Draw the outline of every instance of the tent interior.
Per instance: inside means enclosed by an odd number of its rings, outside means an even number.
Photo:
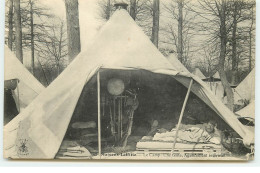
[[[15,100],[13,96],[13,93],[14,91],[17,87],[18,80],[17,79],[13,79],[11,80],[5,80],[4,83],[4,125],[5,125],[9,122],[17,115],[18,115],[19,111],[15,102]]]
[[[135,151],[137,142],[149,133],[154,120],[157,120],[159,126],[169,131],[177,125],[180,115],[187,89],[173,77],[168,75],[154,73],[144,70],[135,70],[99,69],[100,79],[100,108],[101,130],[101,139],[102,153],[116,152]],[[63,141],[75,141],[89,150],[92,155],[97,155],[98,151],[98,104],[97,73],[85,85],[76,106]],[[213,119],[217,122],[217,128],[222,131],[231,131],[235,133],[229,125],[224,121],[207,105],[199,98],[195,94],[191,92],[185,109],[181,124],[201,124]],[[109,89],[109,80],[116,79],[123,82],[123,86],[118,95],[112,95]],[[131,109],[133,114],[133,120],[130,136],[124,137],[129,129],[130,116]],[[123,139],[127,138],[127,143],[123,150],[118,150],[119,146],[123,146]]]

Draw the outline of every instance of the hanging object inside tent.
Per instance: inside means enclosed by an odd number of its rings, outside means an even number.
[[[108,81],[107,85],[107,89],[110,95],[109,110],[111,130],[111,134],[112,134],[115,140],[115,146],[126,147],[128,138],[131,134],[133,122],[134,113],[135,111],[138,107],[139,103],[137,98],[137,94],[135,90],[136,89],[131,89],[125,90],[125,83],[120,79],[116,78],[112,78]]]
[[[108,91],[111,95],[115,96],[119,96],[118,95],[122,94],[125,88],[124,82],[120,79],[113,78],[109,80],[107,86]]]

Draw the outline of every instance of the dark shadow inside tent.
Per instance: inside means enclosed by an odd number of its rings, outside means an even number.
[[[16,105],[15,100],[13,94],[14,96],[14,90],[16,89],[17,85],[17,79],[13,79],[11,80],[5,80],[4,83],[4,125],[5,125],[10,122],[13,118],[17,116],[19,112]]]
[[[172,77],[168,75],[158,74],[143,70],[120,70],[102,69],[100,72],[100,96],[101,138],[102,154],[112,152],[117,153],[136,150],[136,143],[144,136],[151,132],[151,126],[156,119],[158,126],[169,131],[177,125],[184,99],[188,89]],[[97,73],[85,85],[77,104],[67,131],[64,140],[76,142],[80,145],[88,149],[92,155],[98,155],[98,116]],[[231,130],[228,124],[223,121],[215,112],[193,93],[191,92],[187,103],[182,121],[183,124],[201,124],[213,119],[217,122],[219,131]],[[128,132],[129,122],[127,98],[131,97],[130,91],[135,93],[138,101],[138,105],[133,112],[133,122],[131,128],[131,133],[127,138],[126,146],[122,148],[124,135]],[[117,79],[123,82],[124,87],[123,92],[116,96],[112,95],[108,90],[108,84],[111,79]]]

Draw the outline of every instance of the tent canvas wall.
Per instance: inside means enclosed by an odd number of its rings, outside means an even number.
[[[201,72],[199,68],[195,68],[195,69],[192,73],[200,78],[201,80],[206,79],[206,78],[202,72]]]
[[[5,65],[4,80],[18,79],[19,81],[18,87],[19,91],[19,97],[17,89],[14,93],[14,96],[18,103],[18,97],[19,99],[19,103],[21,108],[23,109],[40,93],[41,93],[44,88],[44,86],[32,75],[16,57],[12,51],[6,46],[5,47],[5,61],[4,63]]]
[[[256,101],[252,100],[251,101],[247,106],[240,110],[235,113],[242,117],[246,118],[248,117],[254,119],[255,119],[255,102]]]
[[[235,104],[241,104],[243,100],[247,100],[251,102],[251,100],[255,100],[255,67],[247,76],[237,87],[233,89],[234,93],[234,100]]]
[[[177,68],[175,69],[181,72],[184,72],[189,73],[188,69],[176,58],[175,54],[171,53],[170,53],[167,58],[169,62],[173,65],[175,66],[173,67]]]
[[[16,57],[12,51],[6,46],[5,47],[5,57],[4,66],[5,64],[4,79],[6,81],[16,79],[17,79],[18,83],[18,84],[15,90],[12,90],[12,95],[14,98],[16,103],[17,109],[21,111],[22,110],[26,108],[38,94],[42,92],[45,87],[32,75]]]
[[[234,114],[217,99],[207,87],[198,77],[187,72],[181,72],[164,57],[156,48],[125,10],[121,9],[116,11],[107,23],[102,28],[96,36],[92,45],[86,50],[81,52],[61,74],[22,112],[8,124],[4,128],[4,157],[19,158],[45,158],[47,159],[54,158],[58,151],[68,127],[74,111],[83,89],[97,73],[100,69],[131,70],[144,70],[154,74],[161,74],[169,76],[173,78],[188,89],[191,79],[195,81],[191,88],[192,92],[203,101],[232,128],[242,137],[245,143],[253,143],[254,138],[254,134],[246,129],[236,118]],[[26,150],[19,150],[20,146],[24,146],[26,142]]]
[[[220,76],[218,70],[212,77],[215,79],[220,79]]]
[[[234,100],[235,104],[243,104],[244,100],[250,101],[249,102],[249,104],[247,106],[236,112],[236,114],[240,115],[242,117],[248,117],[254,119],[255,119],[255,67],[248,75],[237,87],[233,89],[234,95]]]
[[[240,117],[238,117],[241,122],[251,131],[254,133],[255,131],[255,101],[253,100],[251,100],[249,104],[245,107],[236,112],[236,114]]]

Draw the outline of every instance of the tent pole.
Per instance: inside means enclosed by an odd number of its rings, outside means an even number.
[[[191,79],[188,90],[186,94],[184,102],[182,108],[179,119],[177,126],[176,132],[175,136],[174,141],[171,152],[171,157],[173,157],[173,154],[175,147],[177,139],[180,126],[180,124],[182,120],[185,108],[186,108],[186,106],[189,96],[191,89],[191,87],[193,83],[193,79],[191,77]]]
[[[115,95],[113,98],[113,112],[114,124],[117,124],[116,123],[116,110],[115,103],[116,105]],[[117,133],[116,133],[115,134],[115,143],[117,143],[118,142]],[[115,129],[114,127],[115,131],[116,132],[116,126],[114,125]]]
[[[122,124],[123,120],[123,110],[122,101],[122,97],[120,97],[120,112],[121,110],[120,115],[121,122],[120,127],[121,128],[120,131],[121,137],[119,138],[122,138],[123,134],[123,122]]]
[[[101,159],[101,123],[100,108],[100,74],[98,70],[97,77],[97,90],[98,94],[97,92],[98,98],[97,98],[98,100],[98,146],[99,156]]]
[[[18,101],[17,99],[18,105],[18,112],[20,113],[21,108],[20,103],[20,99],[19,86],[18,87],[19,80],[16,80],[17,90],[18,95],[17,93],[18,97]]]
[[[121,137],[121,122],[120,109],[120,99],[118,96],[118,138],[120,142],[121,138],[120,140]]]

